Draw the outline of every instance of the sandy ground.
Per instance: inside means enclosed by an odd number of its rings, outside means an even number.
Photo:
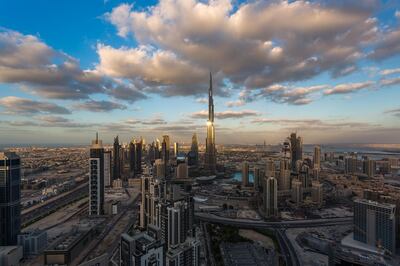
[[[259,233],[253,230],[244,229],[240,229],[239,231],[239,235],[243,237],[260,243],[264,248],[269,249],[275,249],[275,247],[273,241],[269,237]]]
[[[248,209],[250,210],[238,210],[237,214],[237,218],[249,219],[256,220],[260,220],[260,218],[256,211],[252,210]]]

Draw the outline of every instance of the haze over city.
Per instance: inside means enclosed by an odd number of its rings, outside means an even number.
[[[398,143],[399,128],[400,40],[400,8],[397,1],[228,1],[116,1],[15,1],[0,2],[0,98],[1,144],[86,144],[94,132],[99,131],[108,144],[116,132],[126,142],[132,135],[153,138],[161,134],[172,134],[180,141],[190,142],[192,132],[203,129],[207,106],[206,98],[208,74],[212,72],[214,80],[218,144],[259,143],[277,144],[292,131],[300,132],[308,143]],[[204,132],[199,132],[200,142],[205,138]]]

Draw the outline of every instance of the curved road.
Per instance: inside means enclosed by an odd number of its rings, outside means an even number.
[[[301,266],[302,264],[297,255],[295,250],[290,241],[287,237],[285,231],[288,228],[316,227],[325,226],[329,226],[351,224],[353,221],[353,217],[338,218],[318,219],[298,220],[274,222],[256,221],[252,220],[227,218],[207,213],[195,212],[195,217],[201,221],[236,226],[243,228],[249,228],[253,229],[255,228],[266,229],[266,228],[274,230],[280,246],[282,255],[285,257],[286,265],[291,266]]]

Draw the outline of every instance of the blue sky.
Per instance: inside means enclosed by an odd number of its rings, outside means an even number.
[[[204,98],[207,94],[209,70],[214,76],[217,141],[222,144],[237,143],[279,143],[293,130],[304,137],[305,143],[399,143],[400,95],[400,4],[396,1],[365,1],[361,4],[344,1],[231,1],[227,0],[203,1],[188,0],[138,1],[97,0],[79,1],[0,1],[0,144],[89,143],[97,130],[105,143],[111,142],[113,136],[119,134],[124,141],[141,135],[149,141],[163,134],[171,134],[173,141],[188,142],[195,131],[200,137],[200,143],[204,139],[207,103]]]

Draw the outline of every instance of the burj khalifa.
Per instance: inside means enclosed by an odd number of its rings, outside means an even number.
[[[205,162],[204,166],[206,171],[210,174],[215,174],[216,172],[216,157],[215,138],[214,115],[213,91],[212,84],[212,76],[210,72],[209,98],[209,106],[208,113],[207,130],[206,147],[205,158]]]

